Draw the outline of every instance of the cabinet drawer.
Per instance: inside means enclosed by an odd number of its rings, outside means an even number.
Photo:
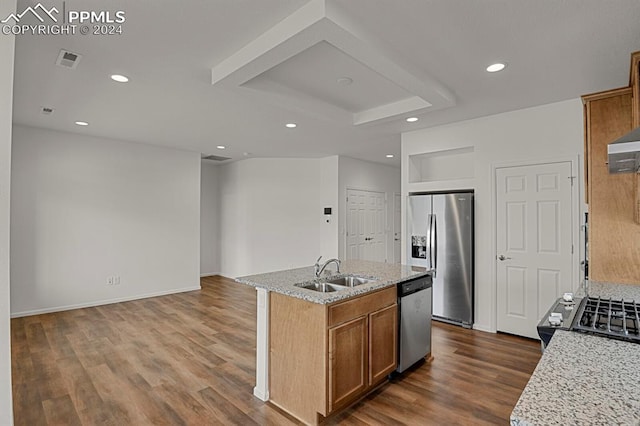
[[[395,285],[385,289],[360,296],[329,306],[328,311],[328,326],[331,327],[378,310],[395,303],[397,299],[397,291]]]

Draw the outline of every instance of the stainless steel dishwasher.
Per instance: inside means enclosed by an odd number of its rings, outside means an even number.
[[[431,352],[431,327],[432,305],[432,276],[428,275],[419,278],[399,283],[397,288],[398,292],[399,320],[398,363],[397,372],[401,373],[422,359]]]

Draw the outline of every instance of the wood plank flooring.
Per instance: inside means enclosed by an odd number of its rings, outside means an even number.
[[[255,290],[222,277],[202,278],[202,290],[104,306],[22,318],[12,320],[12,369],[15,425],[295,425],[299,423],[279,409],[252,396],[255,371]],[[433,330],[433,362],[421,366],[391,382],[328,423],[350,425],[508,424],[509,415],[540,356],[539,342],[512,336],[484,333],[436,323]]]

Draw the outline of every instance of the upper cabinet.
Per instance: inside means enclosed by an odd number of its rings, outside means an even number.
[[[583,96],[585,128],[585,198],[589,204],[589,262],[590,280],[635,284],[640,283],[640,225],[638,220],[640,201],[640,184],[638,174],[609,174],[607,163],[607,145],[639,125],[640,115],[638,64],[640,60],[640,51],[632,55],[630,86],[609,91]]]

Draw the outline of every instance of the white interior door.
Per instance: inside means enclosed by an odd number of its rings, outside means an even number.
[[[394,263],[401,263],[401,195],[395,192],[394,197],[394,208],[393,217],[394,221],[393,228],[393,241]]]
[[[573,279],[572,214],[572,166],[571,161],[496,169],[497,219],[497,251],[496,260],[497,282],[497,330],[532,338],[538,338],[536,325],[557,297],[566,291],[571,291]]]
[[[386,262],[386,205],[384,193],[348,189],[347,194],[347,259],[353,259]]]

